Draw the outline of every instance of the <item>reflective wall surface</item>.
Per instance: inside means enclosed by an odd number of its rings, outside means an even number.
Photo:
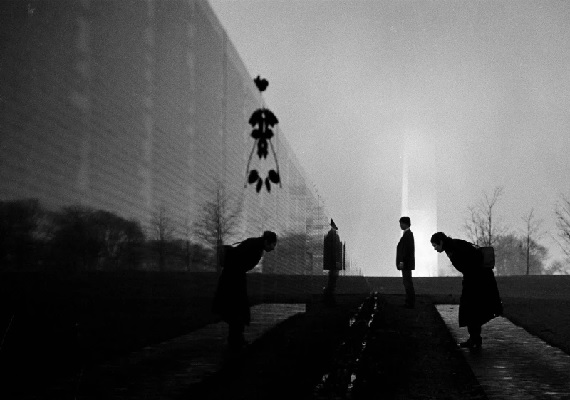
[[[221,220],[229,225],[222,238],[224,243],[231,244],[272,229],[280,238],[276,251],[267,254],[258,270],[268,273],[322,274],[322,239],[327,230],[329,218],[280,129],[273,140],[283,185],[256,193],[254,186],[246,185],[246,166],[254,142],[248,121],[253,111],[265,103],[226,33],[205,0],[133,1],[44,0],[0,2],[0,207],[2,238],[0,253],[3,269],[65,269],[74,270],[125,269],[201,271],[215,269],[215,230],[208,223]],[[277,166],[271,153],[267,159],[259,160],[254,153],[251,166],[264,176]]]

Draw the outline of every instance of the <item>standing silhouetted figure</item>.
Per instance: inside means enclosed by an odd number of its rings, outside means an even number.
[[[244,337],[244,331],[245,325],[249,325],[251,319],[250,312],[250,306],[247,291],[247,280],[246,273],[258,264],[264,252],[269,252],[275,249],[277,241],[277,235],[270,231],[265,231],[261,237],[254,237],[246,239],[235,247],[229,246],[224,246],[223,268],[219,280],[213,303],[213,311],[221,317],[229,326],[228,343],[231,349],[239,349],[247,344]]]
[[[335,303],[335,298],[334,298],[339,271],[342,267],[342,246],[338,232],[338,228],[331,218],[331,228],[324,238],[323,255],[323,269],[328,271],[328,280],[327,285],[324,290],[324,299],[327,304],[334,305]]]
[[[410,308],[414,308],[415,304],[415,292],[412,277],[412,272],[415,268],[415,246],[413,232],[410,230],[411,222],[409,217],[402,216],[399,221],[403,234],[399,241],[397,246],[396,263],[397,269],[402,272],[403,282],[406,294],[405,307]]]
[[[438,253],[445,252],[454,267],[463,274],[462,289],[459,312],[459,327],[466,326],[470,335],[468,340],[460,344],[461,347],[474,348],[480,348],[482,344],[481,330],[483,324],[502,314],[503,308],[494,274],[492,269],[483,267],[483,256],[480,250],[469,242],[459,239],[453,239],[442,232],[437,232],[431,236],[431,244]]]

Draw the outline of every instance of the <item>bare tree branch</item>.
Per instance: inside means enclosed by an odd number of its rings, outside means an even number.
[[[534,208],[532,208],[527,216],[522,218],[525,223],[524,242],[524,250],[526,254],[526,275],[530,275],[530,264],[531,256],[536,247],[537,241],[540,236],[539,230],[543,220],[536,220],[534,213]]]
[[[162,272],[165,268],[166,254],[167,242],[174,238],[175,225],[169,216],[166,208],[163,204],[152,214],[151,223],[151,237],[156,241],[159,258],[159,268]]]
[[[564,195],[561,194],[559,199],[555,206],[556,225],[558,230],[558,237],[560,241],[556,240],[568,258],[570,255],[570,199]]]
[[[218,271],[220,268],[220,256],[221,247],[231,239],[237,232],[239,225],[241,214],[241,207],[237,204],[231,204],[230,198],[221,183],[217,183],[210,200],[206,202],[202,205],[200,216],[194,225],[194,234],[201,242],[213,250],[216,255],[216,264]]]
[[[496,216],[496,212],[495,208],[504,191],[504,187],[499,186],[494,189],[492,196],[483,191],[483,198],[474,206],[468,208],[470,215],[464,226],[465,229],[473,242],[485,246],[494,246],[498,236],[505,234],[507,229],[502,227]]]
[[[152,214],[151,221],[152,238],[159,241],[164,241],[172,239],[175,228],[174,224],[171,218],[169,217],[168,212],[165,206],[161,206]]]
[[[473,206],[469,206],[468,210],[470,214],[470,219],[468,219],[464,226],[465,229],[468,235],[470,240],[478,245],[480,240],[483,229],[483,221],[480,216],[478,209]]]

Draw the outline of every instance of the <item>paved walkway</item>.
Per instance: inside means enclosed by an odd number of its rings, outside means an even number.
[[[93,399],[98,398],[113,399],[160,399],[172,397],[181,393],[190,385],[199,382],[220,369],[225,357],[227,334],[227,324],[221,322],[212,324],[183,336],[146,348],[127,357],[102,365],[85,378],[82,384],[80,399]],[[246,328],[245,336],[247,341],[252,342],[278,323],[296,314],[305,312],[305,304],[262,304],[251,308],[252,324]]]
[[[512,323],[504,317],[494,319],[487,324],[483,326],[483,348],[479,351],[462,350],[466,359],[482,387],[490,400],[563,399],[570,399],[570,356],[558,349],[551,346]],[[436,307],[453,336],[458,343],[467,340],[468,336],[466,328],[459,328],[457,321],[458,305],[437,305]]]

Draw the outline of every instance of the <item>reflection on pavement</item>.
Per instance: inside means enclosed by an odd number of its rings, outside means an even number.
[[[499,399],[558,399],[570,399],[570,356],[558,349],[547,344],[540,339],[530,334],[503,317],[498,317],[483,326],[483,347],[480,351],[461,350],[482,387],[490,400]],[[467,329],[458,327],[458,305],[437,305],[436,307],[453,336],[458,343],[467,340],[468,336]]]

